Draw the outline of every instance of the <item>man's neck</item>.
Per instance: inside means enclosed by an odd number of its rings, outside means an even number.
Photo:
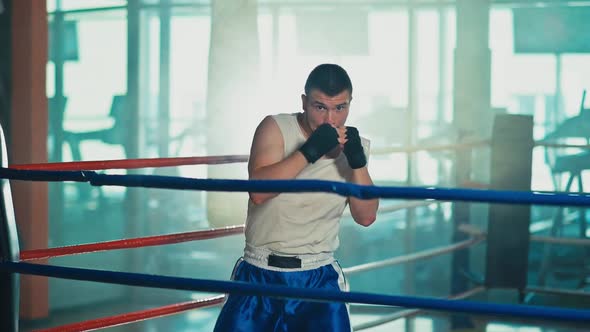
[[[307,121],[307,119],[305,113],[298,113],[297,117],[298,123],[300,127],[302,132],[304,133],[305,137],[309,137],[311,135],[312,131],[311,127]]]

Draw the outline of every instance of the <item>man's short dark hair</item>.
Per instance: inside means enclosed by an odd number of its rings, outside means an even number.
[[[329,96],[334,96],[346,90],[352,95],[352,84],[350,78],[345,70],[341,66],[334,64],[321,64],[314,68],[309,75],[305,84],[304,90],[306,95],[309,95],[311,90],[317,89]]]

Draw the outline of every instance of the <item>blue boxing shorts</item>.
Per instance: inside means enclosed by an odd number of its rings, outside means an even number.
[[[314,302],[306,300],[277,298],[261,296],[247,296],[230,293],[218,317],[214,331],[219,332],[253,332],[258,331],[265,332],[270,331],[279,332],[350,332],[351,328],[347,304],[339,302]],[[306,264],[306,259],[300,260],[301,256],[293,257],[276,256],[271,254],[260,256],[260,250],[256,250],[257,256],[249,255],[252,251],[246,250],[244,258],[240,258],[236,264],[232,276],[232,280],[247,282],[255,284],[268,284],[292,287],[314,289],[346,290],[346,283],[339,264],[330,256],[330,263],[309,269],[309,266],[317,265],[318,261],[312,261],[312,264]]]

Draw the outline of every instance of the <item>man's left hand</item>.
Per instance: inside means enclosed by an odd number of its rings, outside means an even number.
[[[361,143],[361,139],[357,128],[353,127],[346,127],[346,135],[347,141],[344,145],[344,152],[347,158],[349,164],[352,169],[357,169],[366,166],[367,162],[363,147]]]

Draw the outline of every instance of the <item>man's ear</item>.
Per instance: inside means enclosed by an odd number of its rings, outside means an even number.
[[[304,94],[302,94],[301,97],[302,105],[302,109],[305,110],[306,108],[307,100],[307,96]]]

